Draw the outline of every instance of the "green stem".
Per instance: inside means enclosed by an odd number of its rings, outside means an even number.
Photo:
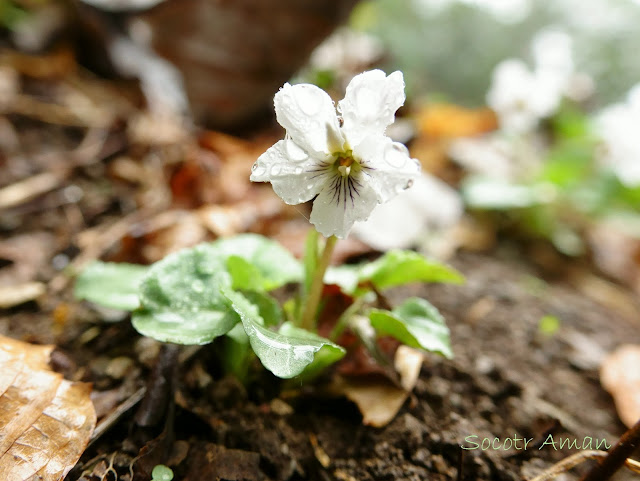
[[[338,319],[328,338],[330,340],[334,342],[341,334],[347,326],[352,317],[360,310],[364,303],[364,296],[361,296],[354,301],[341,315]]]
[[[323,281],[325,272],[329,265],[335,244],[337,241],[337,237],[331,236],[326,241],[322,255],[317,265],[305,304],[301,322],[301,327],[308,330],[313,330],[315,327],[315,320],[324,285]]]

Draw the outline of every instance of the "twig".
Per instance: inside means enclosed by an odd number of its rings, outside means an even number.
[[[142,400],[146,392],[146,387],[142,387],[133,394],[102,420],[96,427],[92,434],[89,446],[102,436],[121,416],[127,412]]]
[[[559,475],[571,469],[589,459],[593,459],[606,458],[609,453],[601,450],[586,450],[574,454],[555,464],[531,480],[529,481],[550,481]],[[627,468],[636,473],[640,473],[640,463],[631,459],[626,459],[624,463]]]
[[[640,418],[634,426],[624,433],[617,443],[609,450],[606,458],[601,462],[590,470],[580,481],[605,481],[609,479],[624,465],[627,460],[640,446]]]
[[[46,172],[38,174],[0,189],[0,209],[12,207],[20,204],[30,199],[52,190],[59,186],[62,182],[64,177],[50,172]]]

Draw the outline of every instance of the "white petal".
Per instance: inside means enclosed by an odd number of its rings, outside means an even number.
[[[337,175],[326,183],[324,187],[314,202],[310,220],[321,234],[327,237],[334,235],[340,238],[346,238],[351,228],[356,221],[366,220],[378,203],[377,194],[370,186],[364,183],[356,176],[344,177]]]
[[[300,84],[292,86],[287,83],[276,94],[274,98],[275,109],[278,122],[286,129],[289,136],[299,145],[310,153],[325,154],[336,152],[341,150],[344,141],[339,126],[335,106],[328,94],[316,86],[309,84]]]
[[[403,74],[399,71],[394,72],[387,77],[382,70],[374,70],[360,74],[353,78],[347,87],[344,99],[339,102],[338,108],[344,120],[343,129],[351,146],[358,144],[365,136],[374,134],[383,135],[388,125],[394,122],[396,110],[404,104],[405,99]]]
[[[369,136],[353,149],[354,156],[359,159],[364,173],[368,176],[372,187],[376,192],[381,203],[388,201],[400,192],[411,186],[412,182],[420,172],[420,164],[417,160],[410,157],[408,151],[404,145],[384,136]]]
[[[278,142],[260,156],[252,168],[251,181],[258,182],[271,182],[274,192],[288,204],[299,204],[310,200],[321,190],[323,185],[328,179],[328,170],[329,165],[308,155],[304,150],[289,139],[285,139]]]

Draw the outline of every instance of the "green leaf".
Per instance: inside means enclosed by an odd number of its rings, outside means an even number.
[[[276,299],[264,292],[250,291],[244,291],[243,294],[249,301],[257,307],[260,315],[267,327],[280,325],[282,323],[283,315],[282,309]]]
[[[140,306],[138,295],[139,286],[149,267],[123,263],[106,263],[97,261],[88,265],[76,279],[74,292],[75,298],[84,299],[106,307],[124,310],[133,310]]]
[[[399,250],[391,250],[374,262],[364,265],[361,269],[359,275],[359,283],[371,282],[379,289],[383,289],[413,282],[431,282],[462,283],[465,279],[460,273],[453,269],[436,261],[428,259],[422,255],[413,251]]]
[[[266,290],[272,290],[290,282],[300,282],[303,278],[303,270],[300,262],[293,257],[291,253],[276,242],[259,235],[251,234],[246,234],[219,240],[209,245],[213,249],[226,259],[233,255],[242,258],[254,267],[262,275],[262,288]]]
[[[258,291],[262,290],[264,285],[268,284],[263,278],[259,270],[253,265],[243,258],[232,254],[227,260],[227,269],[232,278],[232,288],[235,290],[253,290]]]
[[[349,265],[345,264],[340,266],[330,266],[326,271],[324,279],[325,284],[334,284],[339,286],[344,293],[353,294],[357,289],[360,275],[361,265]]]
[[[379,332],[392,336],[408,346],[438,353],[450,359],[453,355],[450,343],[449,331],[444,319],[436,308],[425,299],[417,298],[410,298],[398,307],[390,311],[375,309],[371,310],[369,316],[372,326]]]
[[[218,249],[211,244],[204,244],[172,254],[151,266],[140,286],[140,296],[141,308],[133,313],[132,324],[142,334],[162,341],[183,344],[205,344],[226,333],[239,322],[238,316],[229,306],[229,302],[220,292],[221,288],[231,286],[231,279],[226,270],[226,264]]]
[[[152,471],[152,481],[172,481],[174,476],[173,471],[166,466],[162,465],[156,465]]]
[[[264,327],[264,321],[260,315],[257,307],[241,294],[228,289],[224,289],[224,295],[231,301],[233,309],[237,312],[241,319],[252,348],[264,366],[275,375],[282,378],[289,378],[299,375],[313,362],[316,355],[322,348],[327,348],[343,355],[345,350],[334,343],[310,333],[302,335],[297,331],[292,335],[277,333]]]
[[[333,343],[326,339],[304,329],[297,327],[289,322],[285,322],[280,328],[278,333],[289,338],[304,339],[314,343],[322,343],[324,344],[316,353],[313,360],[304,370],[299,376],[304,380],[308,380],[313,378],[330,365],[338,361],[345,355],[346,351],[340,346]]]

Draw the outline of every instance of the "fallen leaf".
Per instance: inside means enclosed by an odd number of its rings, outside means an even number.
[[[623,345],[607,357],[603,362],[600,369],[600,377],[602,385],[614,398],[619,417],[626,426],[630,428],[640,419],[640,345]]]
[[[417,382],[423,360],[422,353],[406,346],[400,346],[396,351],[394,365],[400,377],[400,388],[388,380],[380,377],[366,378],[339,377],[334,386],[336,392],[345,396],[356,404],[362,415],[364,424],[376,427],[382,427],[388,424],[397,414]]]
[[[0,286],[11,286],[36,280],[37,276],[42,276],[56,249],[56,239],[52,234],[45,232],[32,232],[28,234],[18,235],[0,242],[0,261],[9,261],[5,267],[0,268]]]
[[[0,308],[9,308],[33,300],[42,295],[46,291],[46,287],[43,283],[37,282],[28,282],[10,286],[0,286]]]
[[[490,109],[486,108],[475,110],[449,104],[435,104],[422,109],[416,116],[419,130],[422,134],[432,138],[450,138],[475,136],[497,129],[497,119],[494,113]]]
[[[0,427],[0,479],[7,481],[22,481],[36,479],[43,481],[60,481],[73,467],[85,449],[96,423],[96,415],[89,397],[90,385],[85,383],[74,383],[64,380],[62,375],[49,369],[48,362],[54,346],[37,346],[0,336]]]

